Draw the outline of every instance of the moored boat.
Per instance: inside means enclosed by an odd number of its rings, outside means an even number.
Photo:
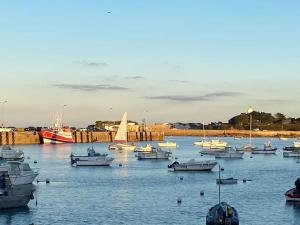
[[[296,187],[289,190],[285,193],[286,202],[287,201],[298,201],[296,202],[300,201],[300,180],[299,178],[295,181],[295,185]]]
[[[244,152],[241,152],[236,150],[231,147],[226,147],[224,152],[219,152],[215,153],[215,158],[219,158],[232,159],[242,159],[244,154]]]
[[[216,148],[212,149],[202,149],[199,153],[203,154],[204,155],[215,155],[219,153],[224,153],[226,152],[225,148]]]
[[[147,159],[156,159],[154,160],[163,159],[167,160],[171,157],[172,153],[168,151],[164,151],[160,149],[154,149],[150,152],[138,152],[137,156],[136,154],[138,160]]]
[[[13,160],[11,161],[15,161],[22,160],[24,157],[24,152],[21,150],[17,150],[10,147],[12,146],[4,145],[0,151],[0,158],[2,158],[8,161]]]
[[[108,157],[108,154],[106,154],[96,153],[93,147],[87,149],[87,155],[82,156],[78,155],[74,155],[73,152],[70,156],[71,162],[71,164],[74,164],[78,166],[110,166],[111,162],[115,159],[111,157]]]
[[[176,161],[169,165],[168,164],[168,168],[172,169],[174,171],[211,171],[217,164],[217,162],[213,160],[199,161],[194,160],[196,159],[192,159],[188,161],[183,163],[180,163]]]
[[[277,150],[277,148],[273,148],[271,142],[268,142],[264,144],[264,148],[262,149],[258,149],[260,148],[254,149],[252,150],[252,154],[275,154]]]
[[[141,147],[136,149],[135,152],[150,152],[155,148],[150,144],[145,145],[147,146],[143,146]]]
[[[219,184],[236,184],[238,181],[238,179],[232,178],[233,177],[229,178],[216,179],[216,183]]]
[[[9,186],[2,188],[0,188],[0,209],[4,209],[13,208],[23,207],[27,206],[27,205],[29,201],[34,199],[35,186],[32,184],[25,184],[23,185],[13,186]]]
[[[297,151],[284,151],[283,153],[283,157],[287,157],[285,158],[292,157],[296,157],[300,158],[300,150],[295,150]]]
[[[127,124],[127,113],[126,111],[123,115],[122,119],[117,131],[116,135],[114,139],[115,144],[110,144],[108,147],[109,150],[122,150],[133,151],[136,149],[136,145],[134,143],[128,144],[127,129],[128,131]]]
[[[203,140],[194,142],[194,145],[196,145],[206,148],[225,148],[227,146],[227,142],[221,141],[217,139],[213,140]]]
[[[9,180],[11,185],[16,185],[31,184],[39,174],[37,170],[35,170],[31,169],[28,163],[25,163],[17,161],[13,161],[9,162],[2,162],[0,166],[0,176],[5,177]]]
[[[222,202],[218,204],[209,209],[209,211],[206,217],[206,225],[239,225],[239,219],[238,214],[236,209],[225,202]]]
[[[158,146],[161,147],[172,148],[177,147],[177,144],[174,142],[168,141],[166,142],[158,143]]]

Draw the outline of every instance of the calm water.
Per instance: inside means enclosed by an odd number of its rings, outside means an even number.
[[[76,144],[72,145],[43,145],[17,146],[23,149],[32,167],[40,168],[39,180],[51,179],[51,184],[37,183],[37,207],[35,200],[29,203],[29,207],[21,210],[8,210],[0,212],[0,224],[107,224],[111,225],[120,224],[205,224],[205,217],[209,208],[218,202],[218,189],[216,183],[216,179],[218,175],[217,167],[211,172],[190,173],[184,172],[179,173],[168,172],[167,166],[172,161],[137,161],[133,152],[108,152],[116,159],[110,168],[96,167],[72,167],[69,162],[69,156],[71,152],[85,154],[89,144]],[[285,225],[300,224],[300,205],[287,204],[284,197],[284,192],[293,186],[296,178],[300,176],[300,164],[296,163],[297,159],[282,158],[282,152],[278,151],[277,155],[266,156],[262,155],[256,155],[251,158],[249,153],[245,153],[243,160],[217,160],[225,169],[222,173],[222,177],[233,177],[241,179],[252,179],[253,181],[245,183],[241,181],[236,185],[221,186],[222,199],[238,209],[241,225]],[[193,137],[169,137],[168,140],[176,141],[180,147],[172,151],[174,156],[178,157],[178,161],[194,158],[201,158],[199,152],[200,148],[191,144],[199,138]],[[231,145],[239,145],[247,139],[235,140],[231,138],[221,138]],[[100,152],[106,152],[107,144],[93,143],[94,148]],[[273,145],[280,148],[292,142],[273,139]],[[253,143],[261,145],[269,139],[256,138]],[[177,197],[182,197],[182,204],[177,205]],[[200,196],[200,191],[205,191],[204,196]],[[39,162],[33,165],[34,160]],[[138,145],[147,144],[143,142]],[[179,180],[182,175],[183,180]],[[123,166],[119,167],[120,162]]]

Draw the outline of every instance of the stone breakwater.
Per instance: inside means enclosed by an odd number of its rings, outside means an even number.
[[[165,136],[203,136],[204,134],[207,136],[213,136],[217,137],[219,136],[240,137],[248,137],[249,135],[249,130],[204,130],[206,131],[201,130],[197,130],[171,129],[165,129],[164,132]],[[255,137],[294,137],[292,138],[300,137],[300,131],[252,131],[252,136]]]
[[[43,144],[42,140],[38,132],[21,132],[17,131],[15,132],[0,132],[0,145],[10,145],[31,144]],[[80,143],[103,142],[113,142],[116,132],[98,132],[90,131],[92,132],[84,131],[73,131],[73,139],[75,143]],[[160,141],[164,140],[164,132],[156,131],[149,132],[128,132],[128,142],[145,141]]]

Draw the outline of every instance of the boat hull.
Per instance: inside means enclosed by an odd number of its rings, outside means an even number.
[[[45,130],[47,131],[42,131],[41,130],[40,135],[43,140],[43,143],[46,144],[55,144],[68,143],[72,143],[74,142],[72,134],[72,132],[68,131],[51,131]]]
[[[287,157],[285,158],[292,157],[300,157],[300,152],[283,152],[283,157]]]
[[[104,156],[71,156],[71,162],[72,164],[76,164],[78,166],[110,166],[110,165],[114,159],[110,157]]]
[[[27,206],[28,202],[34,198],[33,193],[34,195],[35,190],[35,186],[32,184],[28,184],[26,185],[22,185],[15,187],[2,191],[1,195],[0,196],[0,209],[5,209],[12,208],[23,207]]]
[[[217,153],[215,154],[215,158],[219,158],[230,159],[242,159],[244,154],[244,152],[240,152],[230,153],[224,152],[226,153]]]
[[[286,201],[293,201],[300,202],[300,192],[296,193],[295,191],[297,190],[294,188],[289,190],[285,193],[285,194]]]
[[[274,149],[266,150],[260,149],[262,150],[258,150],[258,149],[252,151],[252,154],[276,154],[277,148]]]
[[[135,145],[121,144],[112,144],[114,145],[109,145],[108,148],[110,150],[120,150],[133,151],[137,148],[136,147]]]
[[[169,152],[152,152],[148,153],[140,152],[137,154],[137,158],[140,160],[151,159],[157,160],[164,159],[162,160],[167,160],[171,157],[171,153]]]
[[[31,172],[29,173],[22,174],[16,175],[9,175],[10,181],[12,185],[21,185],[30,184],[34,181],[38,174],[37,172]]]

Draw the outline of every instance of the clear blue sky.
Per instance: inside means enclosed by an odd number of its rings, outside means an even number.
[[[77,126],[83,126],[92,123],[98,119],[120,119],[124,111],[128,111],[130,119],[140,121],[145,117],[149,122],[196,121],[226,121],[232,116],[246,110],[249,105],[253,105],[254,109],[273,113],[282,112],[289,116],[300,117],[299,97],[300,71],[300,28],[300,1],[255,0],[251,1],[217,1],[181,0],[123,1],[75,0],[23,1],[1,1],[0,6],[1,21],[0,50],[1,65],[0,70],[1,85],[0,100],[9,100],[2,108],[1,118],[6,124],[18,126],[37,125],[50,125],[54,114],[66,103],[64,120],[68,123]]]

